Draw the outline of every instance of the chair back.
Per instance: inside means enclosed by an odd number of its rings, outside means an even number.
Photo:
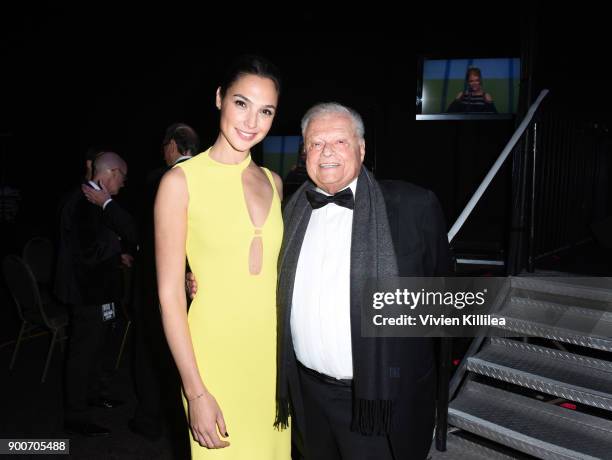
[[[53,244],[49,239],[41,237],[34,237],[28,241],[24,247],[22,255],[23,260],[30,268],[37,282],[42,285],[51,286],[53,280],[55,249]]]
[[[42,315],[40,294],[36,280],[32,272],[20,257],[13,255],[9,255],[4,258],[2,265],[3,272],[8,289],[17,307],[20,318],[25,321],[35,324],[42,325],[46,325],[46,319]]]

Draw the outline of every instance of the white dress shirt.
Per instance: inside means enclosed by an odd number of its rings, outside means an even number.
[[[306,367],[339,379],[351,379],[353,375],[350,314],[350,260],[353,211],[332,203],[317,209],[313,209],[300,252],[295,277],[291,313],[291,329],[296,357]],[[349,186],[354,196],[357,178]],[[329,195],[323,191],[317,188],[319,192]]]

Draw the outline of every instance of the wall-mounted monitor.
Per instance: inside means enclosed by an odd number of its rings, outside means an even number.
[[[429,59],[423,59],[420,65],[421,78],[417,83],[416,113],[418,119],[425,119],[435,115],[479,117],[508,118],[517,112],[520,82],[520,59],[510,57],[505,58]]]

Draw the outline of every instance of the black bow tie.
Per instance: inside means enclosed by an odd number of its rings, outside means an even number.
[[[352,191],[349,187],[331,196],[325,195],[319,192],[311,190],[306,190],[306,196],[313,209],[321,208],[330,203],[334,203],[339,206],[345,207],[352,210],[354,207],[354,199]]]

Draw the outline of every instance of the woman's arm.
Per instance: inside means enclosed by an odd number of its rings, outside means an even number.
[[[187,224],[187,213],[189,197],[185,175],[181,168],[175,168],[164,175],[160,184],[155,203],[155,242],[158,288],[163,326],[168,343],[181,377],[184,394],[189,403],[189,417],[191,429],[195,439],[202,445],[211,448],[226,447],[230,443],[220,440],[217,431],[217,425],[224,436],[227,432],[222,414],[214,398],[207,390],[198,369],[187,320],[187,306],[185,290],[185,271]]]

